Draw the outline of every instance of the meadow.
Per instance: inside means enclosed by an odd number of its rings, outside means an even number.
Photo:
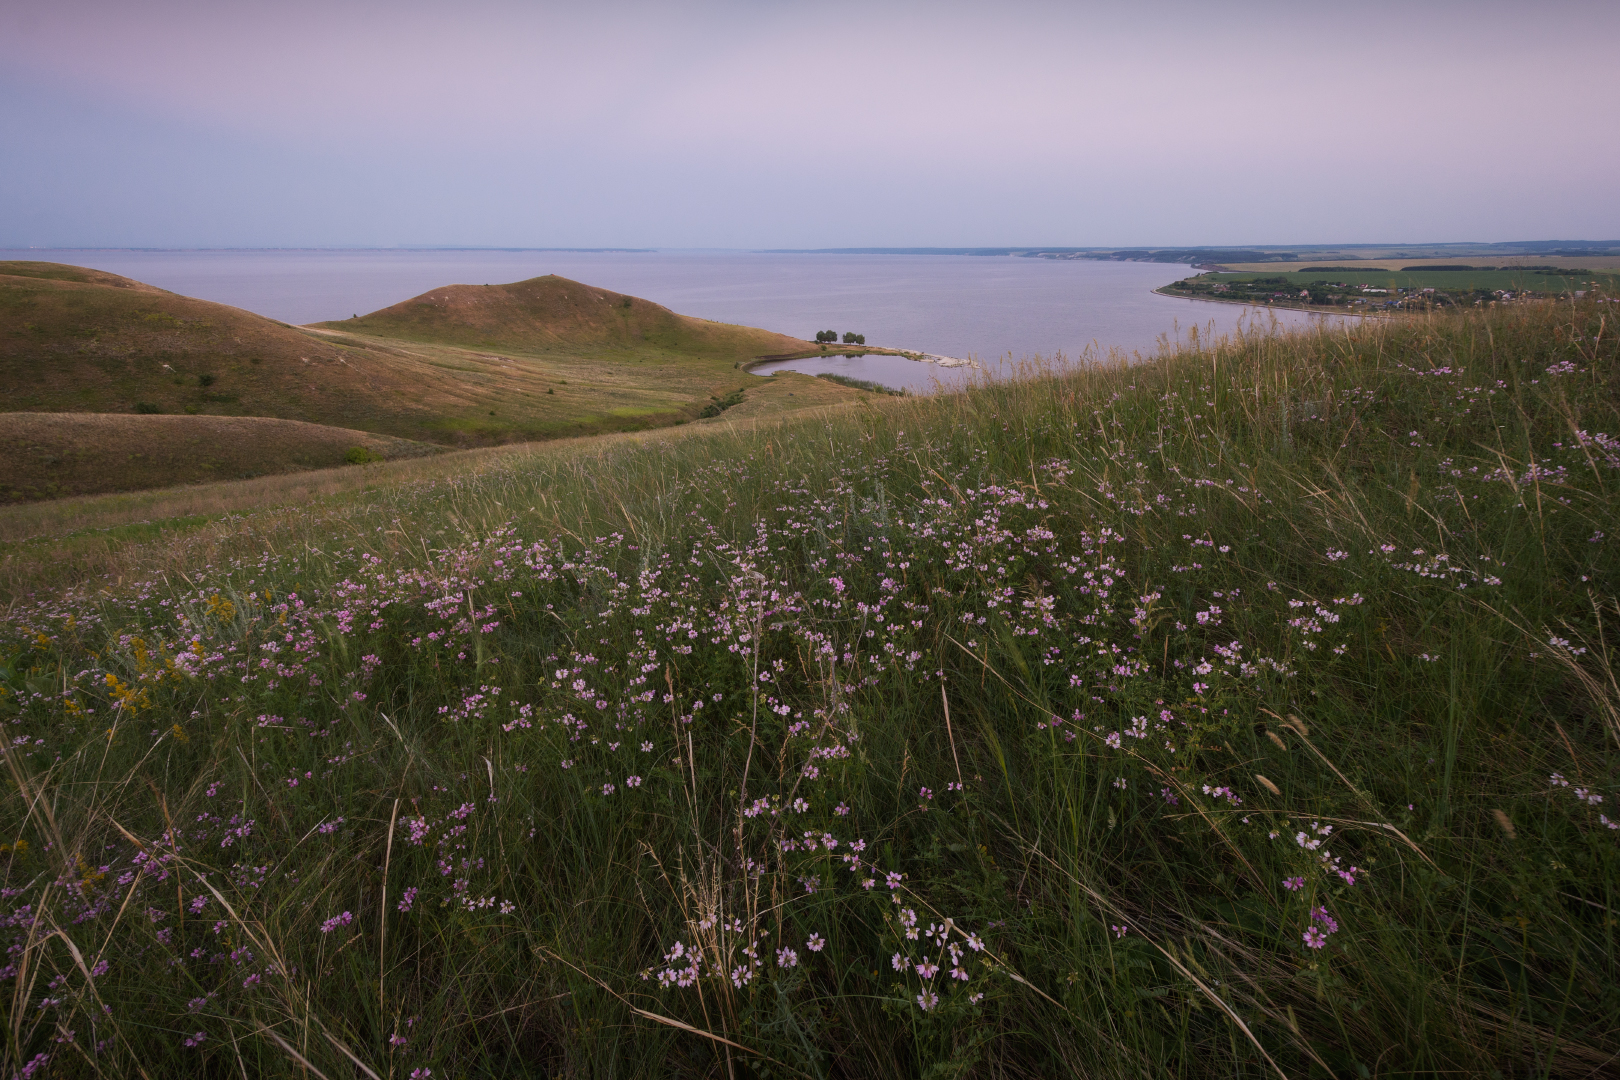
[[[104,561],[15,581],[0,632],[8,799],[1,805],[6,1075],[463,1078],[490,1076],[1613,1076],[1620,1061],[1620,689],[1614,666],[1620,355],[1607,303],[1527,305],[1182,344],[1151,360],[1048,372],[937,397],[867,397],[835,411],[580,443],[565,453],[492,456],[459,473],[444,456],[407,463],[415,479],[301,503],[242,507],[217,526],[127,542]]]

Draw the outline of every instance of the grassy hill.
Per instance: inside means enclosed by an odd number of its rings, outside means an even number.
[[[570,451],[400,463],[442,473],[330,501],[271,507],[125,547],[119,568],[68,591],[20,587],[0,617],[0,703],[12,797],[0,801],[8,970],[0,1069],[80,1075],[570,1076],[1111,1077],[1603,1076],[1620,1060],[1620,545],[1620,351],[1606,303],[1478,309],[1235,339],[1148,361],[797,417],[581,441]]]
[[[555,354],[623,360],[626,353],[650,353],[644,360],[687,358],[733,363],[761,356],[815,351],[811,343],[767,331],[682,316],[651,302],[549,274],[508,285],[449,285],[358,318],[314,325],[347,333],[533,356]]]
[[[239,417],[0,412],[0,444],[6,447],[7,470],[0,482],[0,502],[35,500],[262,476],[435,453],[439,447],[370,433],[283,419]]]
[[[0,408],[6,411],[274,417],[460,448],[655,427],[695,420],[736,402],[764,412],[863,398],[850,388],[750,376],[737,365],[759,355],[802,351],[807,343],[760,330],[690,319],[656,305],[554,277],[506,286],[452,286],[372,315],[326,328],[297,328],[235,308],[180,296],[115,275],[51,263],[0,262]]]
[[[378,410],[368,399],[391,390],[351,365],[345,352],[317,335],[235,308],[173,294],[136,281],[88,269],[45,263],[0,262],[0,399],[7,411],[125,413],[149,410],[178,414],[270,416],[343,426],[346,421],[374,419]],[[374,429],[374,424],[348,422],[347,426]]]

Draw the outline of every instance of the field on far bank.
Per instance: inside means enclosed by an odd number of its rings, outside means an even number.
[[[599,440],[564,451],[389,463],[398,480],[128,543],[67,589],[46,562],[0,616],[0,720],[5,721],[3,1071],[43,1076],[574,1076],[1042,1077],[1599,1076],[1620,1062],[1620,594],[1620,352],[1608,306],[1590,302],[1474,309],[1208,342],[1145,362],[1048,375],[922,399],[864,395],[846,408]]]
[[[1293,269],[1311,266],[1339,266],[1370,270],[1397,271],[1407,267],[1424,267],[1464,265],[1509,268],[1532,266],[1551,266],[1561,270],[1589,269],[1599,271],[1620,271],[1620,255],[1565,256],[1561,255],[1477,255],[1418,258],[1361,258],[1330,255],[1321,257],[1309,256],[1294,262],[1224,263],[1225,270],[1236,272],[1272,273],[1280,269]]]
[[[1216,273],[1201,275],[1202,279],[1212,282],[1250,282],[1281,279],[1281,289],[1301,288],[1323,280],[1392,289],[1433,289],[1465,291],[1528,291],[1558,295],[1575,289],[1613,288],[1620,283],[1620,275],[1604,274],[1575,275],[1518,269],[1464,270],[1428,269],[1408,271],[1358,267],[1352,264],[1266,270],[1246,273]]]

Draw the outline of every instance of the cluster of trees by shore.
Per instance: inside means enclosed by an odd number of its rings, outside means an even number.
[[[838,332],[833,330],[818,331],[814,339],[819,343],[837,343],[840,339]],[[857,344],[864,345],[866,340],[864,335],[852,332],[845,332],[842,336],[842,342],[846,344]]]

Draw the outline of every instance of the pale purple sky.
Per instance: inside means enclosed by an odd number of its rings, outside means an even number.
[[[0,0],[0,246],[378,246],[419,245],[709,247],[1290,244],[1620,238],[1620,127],[1613,98],[1620,5],[1611,0],[1411,2],[987,3],[773,0],[566,3],[418,0]]]

